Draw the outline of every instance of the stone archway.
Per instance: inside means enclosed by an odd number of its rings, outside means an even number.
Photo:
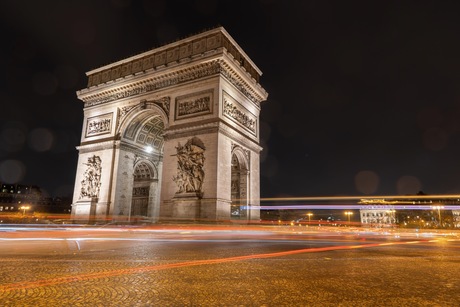
[[[126,115],[119,130],[120,139],[119,154],[119,164],[117,168],[117,173],[122,176],[117,176],[115,200],[114,209],[112,214],[119,217],[128,216],[128,221],[145,220],[156,221],[159,217],[160,203],[161,177],[163,162],[165,119],[160,109],[154,104],[150,104],[142,101],[139,106],[131,109]]]
[[[160,219],[187,220],[228,220],[232,215],[230,210],[238,205],[237,218],[259,221],[260,215],[259,167],[260,161],[259,116],[262,102],[269,96],[258,81],[262,73],[224,28],[219,27],[87,72],[88,80],[87,87],[77,92],[77,96],[84,104],[83,126],[75,184],[72,217],[81,221],[102,220],[130,220],[132,216],[146,217],[153,222]],[[232,180],[236,182],[235,194],[231,190]]]
[[[248,219],[250,210],[248,201],[249,197],[248,192],[248,177],[249,175],[247,158],[244,151],[240,146],[236,146],[232,152],[231,163],[231,208],[230,212],[231,216],[231,219]]]
[[[133,180],[132,199],[130,213],[130,219],[134,218],[137,219],[149,218],[149,202],[149,198],[151,187],[151,183],[155,180],[155,176],[151,168],[146,162],[140,162],[135,166]],[[151,193],[154,193],[153,189]]]

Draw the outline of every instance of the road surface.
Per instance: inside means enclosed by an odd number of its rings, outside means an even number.
[[[440,232],[391,231],[338,228],[284,226],[280,227],[252,226],[159,225],[151,227],[69,227],[65,226],[53,228],[1,226],[0,231],[0,306],[460,306],[460,234],[455,232]]]

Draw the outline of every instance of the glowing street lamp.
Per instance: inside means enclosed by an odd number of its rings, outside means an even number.
[[[311,216],[314,214],[311,213],[307,213],[309,224],[310,225],[311,220]]]
[[[345,214],[346,215],[348,216],[348,224],[350,224],[350,218],[352,214],[353,216],[353,212],[350,211],[346,211]]]
[[[31,208],[28,206],[21,206],[19,209],[23,210],[23,215],[25,215],[26,210],[29,210]]]

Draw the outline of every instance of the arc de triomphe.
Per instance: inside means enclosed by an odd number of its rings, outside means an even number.
[[[77,97],[84,102],[84,118],[79,155],[71,217],[84,221],[99,220],[142,220],[185,219],[228,220],[232,219],[255,220],[260,219],[259,154],[262,149],[259,144],[259,116],[261,103],[269,96],[259,83],[261,72],[223,27],[219,27],[88,72],[88,87],[77,92]]]

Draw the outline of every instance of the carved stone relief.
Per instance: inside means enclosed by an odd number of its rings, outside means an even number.
[[[106,114],[90,118],[89,117],[87,121],[86,132],[86,137],[88,137],[109,133],[111,133],[112,125],[112,113],[107,113],[109,114]]]
[[[250,115],[249,111],[245,110],[243,106],[242,106],[224,93],[223,106],[223,114],[234,121],[235,121],[245,128],[252,132],[254,134],[256,134],[256,120],[254,116]]]
[[[202,141],[198,137],[193,137],[186,142],[183,146],[179,143],[176,148],[177,152],[176,154],[178,162],[177,167],[177,176],[173,176],[173,181],[177,184],[178,188],[177,194],[186,193],[202,193],[202,186],[205,174],[203,168],[205,159],[204,155],[205,147]]]
[[[80,198],[91,197],[98,197],[101,183],[101,173],[102,169],[101,162],[101,157],[94,155],[88,158],[88,162],[83,164],[87,166],[87,168],[84,174],[84,178],[81,182],[81,189]]]
[[[175,118],[178,119],[185,118],[193,116],[203,115],[212,113],[212,102],[213,98],[212,91],[207,91],[203,92],[184,96],[176,98],[176,114]]]

